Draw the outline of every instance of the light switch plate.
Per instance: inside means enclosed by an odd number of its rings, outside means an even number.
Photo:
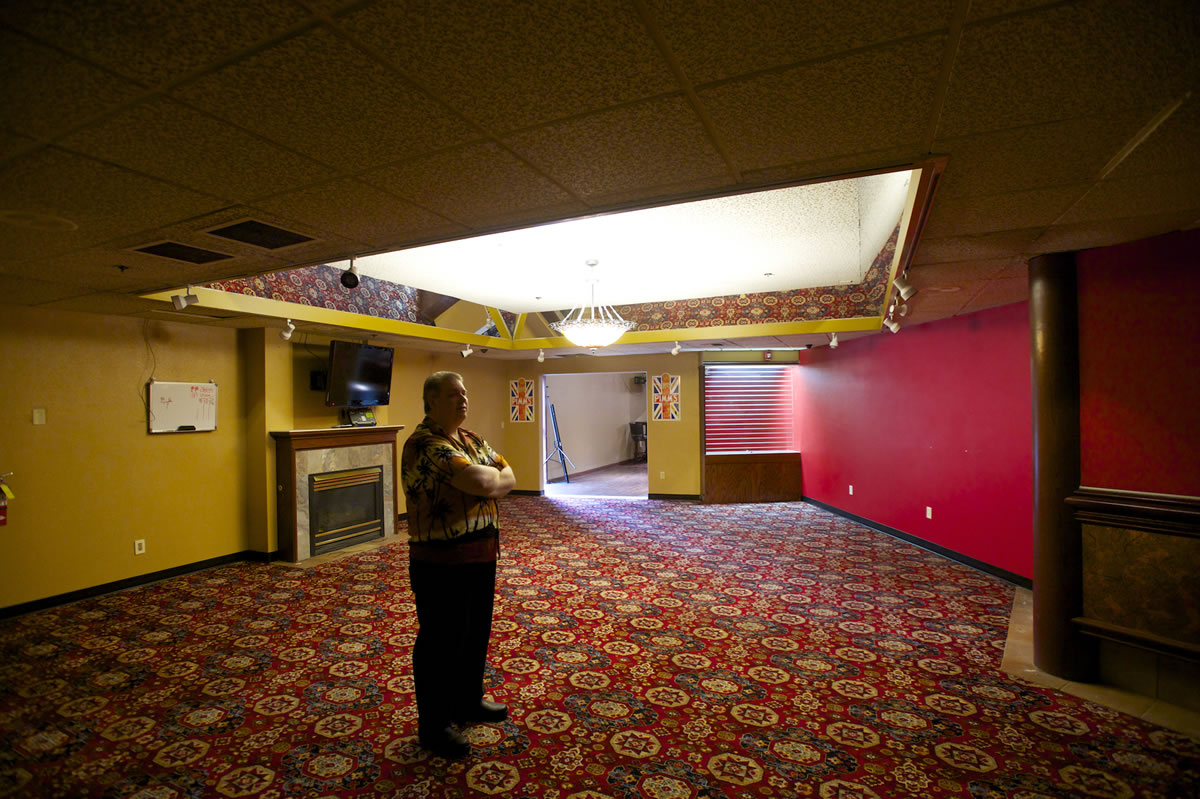
[[[35,408],[32,412],[32,423],[35,425],[46,425],[46,410],[42,408]]]

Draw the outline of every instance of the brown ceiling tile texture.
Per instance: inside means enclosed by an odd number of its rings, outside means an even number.
[[[0,168],[0,302],[80,307],[82,298],[160,290],[175,281],[224,280],[339,260],[355,255],[609,211],[913,164],[937,154],[946,164],[921,240],[911,243],[914,282],[935,265],[937,282],[962,286],[954,297],[924,290],[911,301],[911,319],[927,321],[1019,297],[1025,261],[1040,252],[1103,246],[1193,226],[1200,217],[1200,4],[1183,0],[815,0],[806,3],[670,0],[552,3],[482,0],[440,5],[364,0],[92,0],[31,0],[0,6]],[[258,252],[208,236],[214,221],[253,217],[315,237],[314,242],[277,252]],[[129,254],[134,248],[167,239],[230,252],[234,258],[200,267]],[[71,220],[73,231],[20,225],[39,214]],[[99,302],[94,306],[145,314],[143,302]]]

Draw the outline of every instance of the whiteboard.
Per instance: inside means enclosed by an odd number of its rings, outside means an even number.
[[[218,385],[212,382],[201,383],[169,382],[152,380],[147,384],[148,400],[148,433],[200,432],[215,431],[217,422]]]

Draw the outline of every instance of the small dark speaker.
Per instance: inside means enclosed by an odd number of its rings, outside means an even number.
[[[314,391],[319,391],[324,392],[327,388],[328,372],[321,370],[310,371],[310,389]]]
[[[646,375],[635,375],[632,382],[636,385],[644,385],[646,382]]]

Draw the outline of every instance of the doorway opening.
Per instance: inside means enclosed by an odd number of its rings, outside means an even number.
[[[648,495],[648,409],[646,372],[629,372],[549,374],[542,378],[543,411],[541,415],[545,458],[543,463],[545,495],[552,497],[593,497],[646,499]]]

